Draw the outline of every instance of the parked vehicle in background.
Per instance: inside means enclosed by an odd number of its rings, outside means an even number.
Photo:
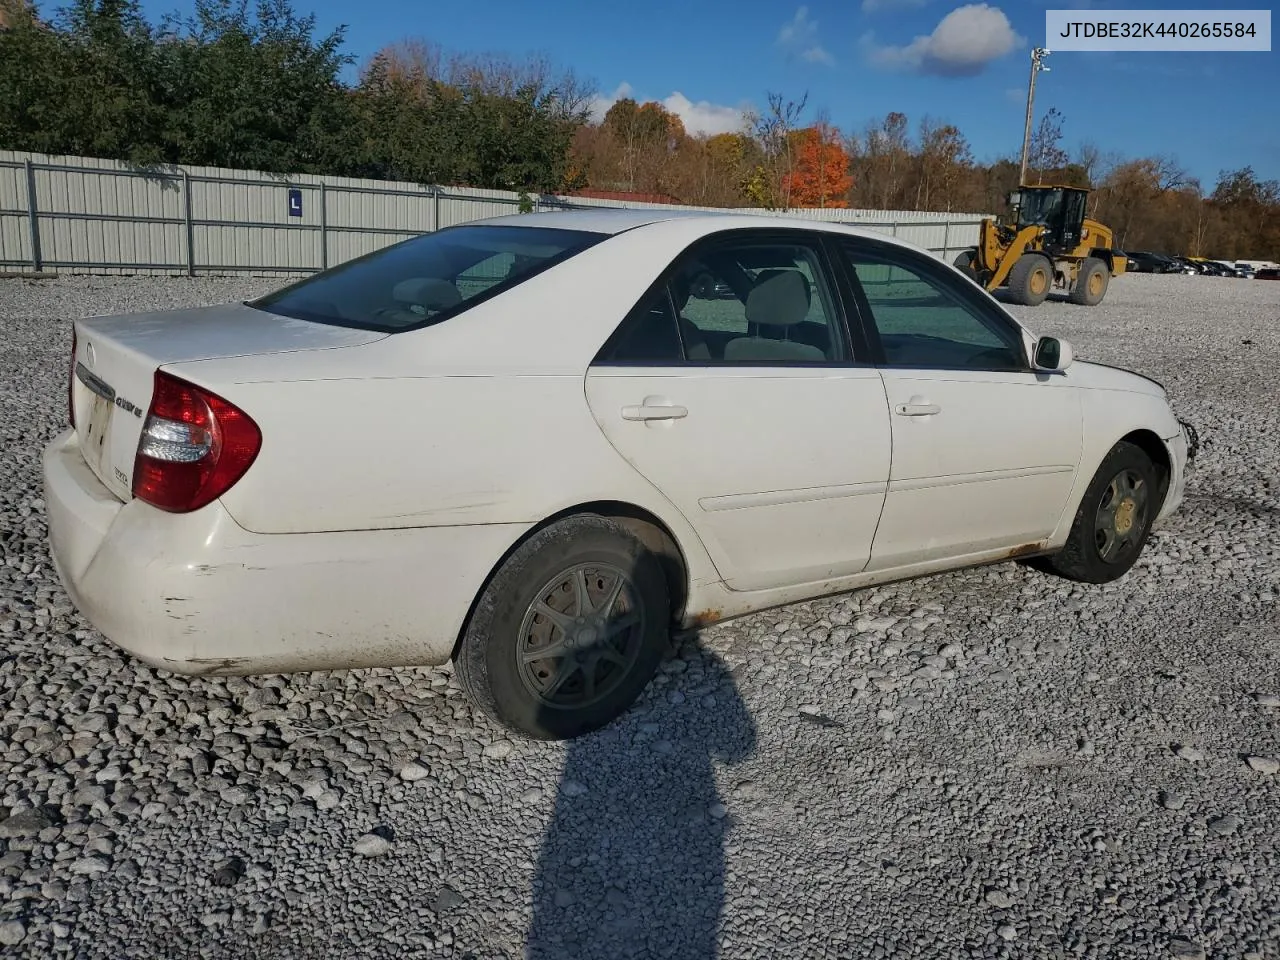
[[[1265,268],[1257,271],[1255,275],[1255,279],[1264,280],[1280,280],[1280,268]]]
[[[454,662],[458,681],[476,707],[524,736],[565,739],[602,726],[626,710],[649,682],[668,648],[669,634],[774,606],[972,565],[1025,557],[1069,580],[1098,584],[1121,578],[1139,558],[1153,524],[1178,508],[1196,441],[1158,382],[1102,363],[1076,361],[1066,341],[1034,335],[972,279],[918,247],[848,225],[733,214],[603,209],[510,216],[443,229],[349,261],[248,303],[74,322],[69,375],[70,426],[43,453],[44,496],[53,563],[77,608],[112,641],[154,666],[191,675],[254,674]]]
[[[1255,270],[1250,264],[1237,262],[1234,266],[1238,276],[1249,279],[1252,279],[1255,275]]]
[[[1237,278],[1238,275],[1234,268],[1218,261],[1205,261],[1203,265],[1207,274],[1212,276]]]
[[[1160,255],[1147,251],[1127,251],[1126,256],[1129,264],[1128,268],[1131,272],[1164,273],[1174,272],[1177,268],[1171,261]]]
[[[1182,268],[1181,273],[1193,275],[1202,275],[1204,271],[1201,265],[1187,257],[1177,256],[1170,257],[1176,264]]]
[[[1238,269],[1233,262],[1223,261],[1214,261],[1224,271],[1223,275],[1238,278],[1243,276],[1242,272]]]

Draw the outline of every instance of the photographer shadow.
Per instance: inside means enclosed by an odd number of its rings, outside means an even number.
[[[717,957],[720,923],[725,901],[725,841],[733,823],[716,785],[716,764],[741,764],[755,752],[756,730],[725,663],[695,640],[685,642],[677,658],[665,665],[675,682],[652,686],[633,711],[602,731],[569,742],[553,814],[543,840],[534,883],[534,910],[524,956],[530,960],[661,958],[708,960]]]

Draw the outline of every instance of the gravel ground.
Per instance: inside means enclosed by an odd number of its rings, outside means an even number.
[[[1010,563],[799,605],[721,625],[682,647],[626,720],[572,745],[512,742],[467,707],[446,668],[216,680],[164,676],[121,655],[74,613],[47,561],[37,454],[64,422],[68,317],[244,298],[278,281],[82,279],[0,282],[0,772],[0,955],[42,957],[522,957],[596,957],[776,957],[1280,957],[1280,774],[1280,389],[1280,283],[1145,274],[1116,281],[1101,309],[1052,304],[1018,312],[1092,356],[1160,378],[1206,440],[1181,513],[1155,534],[1140,564],[1118,584],[1080,588]]]

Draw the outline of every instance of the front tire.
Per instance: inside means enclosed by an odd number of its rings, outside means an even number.
[[[455,660],[455,673],[468,699],[490,718],[523,736],[551,740],[571,739],[604,726],[627,711],[650,681],[668,645],[672,602],[659,560],[634,536],[612,520],[596,515],[579,515],[560,520],[535,533],[509,556],[485,588],[468,623]]]
[[[1121,441],[1114,446],[1100,465],[1078,508],[1067,543],[1059,553],[1047,558],[1047,566],[1054,572],[1073,581],[1098,584],[1119,580],[1131,569],[1144,547],[1160,505],[1157,470],[1150,457],[1136,445]]]
[[[1010,297],[1014,303],[1031,306],[1039,305],[1048,297],[1053,281],[1053,272],[1049,260],[1043,256],[1028,253],[1021,256],[1011,269],[1007,283]]]
[[[1069,300],[1074,304],[1089,306],[1096,306],[1103,300],[1108,286],[1110,274],[1107,264],[1100,259],[1091,257],[1086,259],[1079,265],[1076,283],[1069,296]]]

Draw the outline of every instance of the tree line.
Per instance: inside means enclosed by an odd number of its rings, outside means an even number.
[[[708,136],[686,130],[679,117],[659,103],[619,99],[594,123],[595,86],[547,61],[451,53],[416,39],[392,44],[361,63],[352,82],[342,76],[356,62],[345,50],[343,29],[320,35],[314,17],[296,15],[288,0],[198,0],[192,15],[149,22],[135,0],[74,0],[48,18],[24,0],[0,0],[0,148],[111,158],[142,166],[179,163],[504,189],[530,193],[570,193],[588,188],[655,195],[694,205],[771,208],[828,207],[1001,213],[1019,178],[1016,154],[980,162],[960,129],[940,119],[891,112],[859,129],[841,131],[807,100],[769,93],[764,109],[744,117],[739,130]],[[1030,148],[1029,181],[1090,187],[1090,214],[1114,228],[1119,247],[1228,258],[1280,258],[1280,182],[1259,179],[1250,167],[1222,172],[1211,190],[1192,178],[1169,156],[1125,158],[1086,142],[1073,152],[1063,149],[1065,117],[1051,109],[1038,122]]]

